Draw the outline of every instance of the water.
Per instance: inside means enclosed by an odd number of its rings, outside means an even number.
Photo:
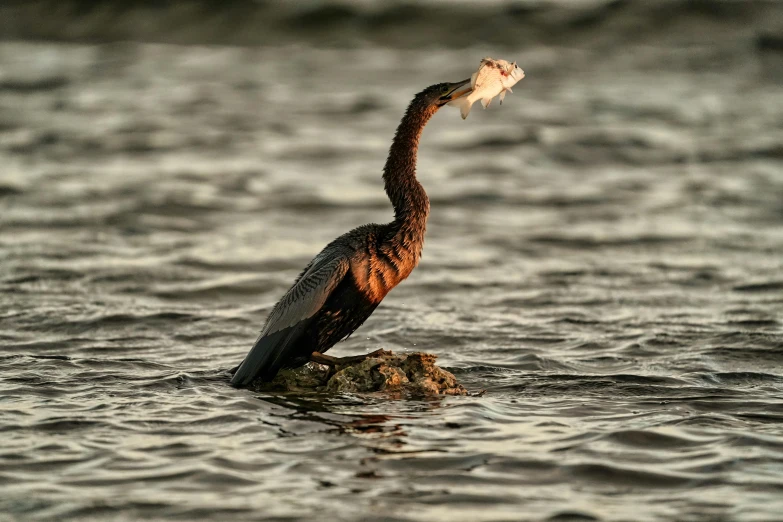
[[[13,42],[0,43],[0,433],[0,518],[14,520],[90,519],[341,520],[776,520],[783,507],[783,105],[783,89],[751,49],[732,40],[720,51],[697,45],[645,45],[617,54],[586,48],[535,46],[494,53],[521,62],[528,75],[501,108],[475,109],[464,123],[451,107],[435,115],[422,140],[419,173],[433,202],[422,263],[355,335],[330,352],[340,356],[382,349],[430,351],[471,390],[487,389],[485,396],[393,401],[384,397],[262,395],[229,387],[226,372],[248,351],[267,312],[305,263],[328,241],[355,225],[391,219],[379,174],[395,126],[412,94],[433,82],[461,80],[490,48],[422,51],[385,47],[319,49],[309,45],[255,48],[114,44],[104,46]]]

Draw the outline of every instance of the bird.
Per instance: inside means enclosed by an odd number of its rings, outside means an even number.
[[[430,207],[428,196],[417,178],[416,169],[419,143],[425,125],[442,106],[469,93],[471,89],[469,79],[460,82],[435,84],[419,92],[409,104],[396,130],[383,170],[384,189],[394,209],[394,220],[385,224],[367,224],[356,228],[331,241],[302,271],[289,289],[273,307],[254,345],[239,366],[233,370],[232,386],[247,387],[258,379],[264,382],[271,381],[281,368],[294,368],[312,361],[334,365],[339,361],[359,360],[373,354],[351,357],[335,358],[324,355],[327,350],[360,327],[392,289],[409,276],[420,260]]]

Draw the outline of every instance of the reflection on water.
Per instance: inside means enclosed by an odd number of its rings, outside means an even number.
[[[780,85],[757,67],[753,47],[729,41],[718,57],[696,47],[646,46],[627,53],[540,46],[504,52],[524,65],[528,76],[502,106],[474,112],[464,123],[450,107],[440,112],[423,135],[419,172],[433,204],[422,263],[354,336],[334,349],[338,356],[380,349],[432,351],[470,390],[487,389],[486,396],[399,400],[381,396],[265,395],[230,388],[226,372],[244,356],[270,307],[310,257],[332,238],[354,226],[391,219],[379,174],[394,127],[412,94],[431,83],[463,78],[487,50],[288,49],[250,49],[129,44],[101,46],[0,43],[0,365],[1,369],[0,511],[20,519],[176,519],[502,520],[772,520],[783,507],[783,371],[783,253]]]

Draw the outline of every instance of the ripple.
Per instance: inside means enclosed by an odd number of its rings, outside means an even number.
[[[0,178],[0,433],[0,511],[18,519],[364,520],[371,514],[394,520],[658,520],[775,519],[783,457],[783,348],[780,255],[779,98],[773,51],[763,49],[764,72],[759,74],[754,21],[774,22],[779,14],[765,2],[633,2],[484,4],[480,7],[439,2],[411,5],[246,3],[236,9],[163,7],[154,25],[135,7],[63,10],[42,17],[35,6],[14,18],[16,31],[39,31],[38,43],[0,42],[0,148],[6,156]],[[419,176],[432,205],[422,263],[355,334],[333,349],[340,357],[382,348],[431,351],[471,389],[487,391],[481,396],[405,400],[363,395],[263,394],[231,388],[227,373],[246,354],[273,303],[318,250],[351,227],[391,218],[380,174],[394,124],[416,88],[466,73],[462,66],[486,52],[466,42],[511,43],[530,76],[502,106],[474,112],[464,123],[450,107],[435,116],[420,145]],[[68,26],[89,39],[121,25],[130,39],[161,26],[181,27],[163,39],[237,42],[243,45],[62,44],[40,32]],[[640,34],[637,20],[661,20]]]
[[[737,285],[732,289],[738,292],[777,292],[783,290],[783,281],[770,281],[768,282]]]
[[[631,469],[603,464],[579,464],[566,467],[566,471],[578,479],[598,484],[605,483],[621,486],[631,484],[635,487],[652,488],[693,487],[701,482],[696,476],[682,473],[665,473],[651,470]]]

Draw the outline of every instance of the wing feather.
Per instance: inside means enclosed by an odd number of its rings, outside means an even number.
[[[344,278],[350,267],[349,259],[343,255],[333,256],[323,253],[318,255],[271,311],[258,339],[232,378],[232,384],[242,386],[250,384],[255,378],[273,376],[293,354],[289,353],[296,340],[304,330],[309,321],[323,306],[329,296]]]

